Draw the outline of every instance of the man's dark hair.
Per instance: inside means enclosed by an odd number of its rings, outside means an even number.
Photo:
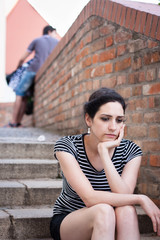
[[[121,105],[125,113],[126,108],[126,104],[122,96],[118,93],[112,89],[106,88],[101,88],[99,89],[93,93],[91,95],[88,102],[85,103],[84,108],[84,116],[87,113],[93,119],[96,113],[103,104],[110,102],[119,102]]]
[[[56,29],[49,25],[45,26],[47,27],[44,27],[43,31],[43,35],[47,35],[49,31],[52,32],[56,30]]]

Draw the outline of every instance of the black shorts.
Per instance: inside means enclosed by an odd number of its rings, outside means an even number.
[[[66,213],[62,214],[58,214],[53,216],[50,223],[50,231],[51,235],[54,240],[58,240],[62,239],[60,237],[60,227],[61,223],[63,220],[69,213]]]

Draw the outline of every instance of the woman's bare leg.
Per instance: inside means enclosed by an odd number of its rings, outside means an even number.
[[[114,210],[110,205],[104,204],[98,204],[94,206],[89,208],[84,208],[71,213],[71,214],[67,215],[62,222],[60,229],[61,240],[93,240],[114,240],[115,234],[115,214]]]
[[[122,207],[119,207],[115,209],[116,219],[116,230],[117,240],[140,240],[140,236],[138,224],[138,219],[137,214],[135,208],[136,207],[130,206],[126,206]]]

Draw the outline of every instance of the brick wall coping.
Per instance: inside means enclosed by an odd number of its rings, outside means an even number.
[[[74,35],[78,30],[83,23],[91,16],[95,15],[103,18],[107,20],[115,23],[130,30],[140,33],[148,37],[152,38],[156,40],[160,40],[160,6],[151,4],[132,2],[133,1],[117,0],[91,0],[83,9],[75,21],[67,32],[50,55],[45,62],[38,72],[36,77],[36,81],[38,81],[39,77],[44,73],[47,68],[60,53],[69,42]],[[158,11],[158,16],[157,14]]]
[[[14,103],[12,102],[0,102],[0,109],[8,107],[12,106],[10,107],[12,107]]]
[[[160,6],[157,4],[147,3],[139,2],[135,2],[131,1],[123,0],[123,2],[122,4],[122,0],[112,0],[112,2],[115,2],[123,5],[124,6],[131,8],[133,8],[140,11],[152,14],[158,16],[160,16]]]

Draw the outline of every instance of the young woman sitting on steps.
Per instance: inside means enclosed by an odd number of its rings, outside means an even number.
[[[154,230],[160,237],[160,211],[156,205],[145,195],[134,194],[138,173],[140,167],[142,151],[134,142],[123,138],[126,105],[124,100],[118,93],[113,90],[105,88],[101,88],[91,95],[88,102],[84,106],[85,121],[91,132],[82,134],[64,137],[57,141],[55,148],[55,155],[59,162],[62,170],[63,185],[63,189],[54,206],[53,215],[50,226],[51,234],[54,240],[115,240],[140,240],[140,236],[136,211],[134,205],[140,205],[152,221]]]

